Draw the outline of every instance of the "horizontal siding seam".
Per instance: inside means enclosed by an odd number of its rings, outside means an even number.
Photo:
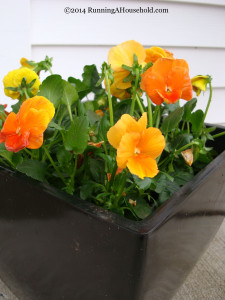
[[[56,43],[58,44],[52,43],[53,44],[43,43],[32,43],[31,41],[31,47],[72,47],[112,47],[116,45],[114,44],[75,44],[71,43],[65,44],[67,43],[62,44]],[[158,44],[156,45],[160,47],[164,47],[179,48],[184,48],[191,49],[189,48],[196,49],[224,49],[225,51],[225,47],[223,46],[204,46],[186,45],[171,45],[166,44],[162,45],[163,44]],[[150,45],[142,44],[145,47],[150,47]]]

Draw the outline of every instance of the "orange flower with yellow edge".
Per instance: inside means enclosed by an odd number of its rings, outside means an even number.
[[[146,55],[145,62],[148,63],[150,62],[155,63],[157,59],[162,58],[174,58],[172,53],[165,49],[163,49],[159,47],[151,47],[147,49],[146,50]]]
[[[6,120],[0,133],[0,143],[5,143],[5,148],[9,151],[17,152],[25,148],[35,149],[40,148],[43,143],[43,134],[54,115],[55,109],[53,105],[49,100],[41,96],[37,96],[26,100],[23,102],[18,113],[16,114],[12,112],[9,114]]]
[[[120,89],[126,89],[131,87],[131,82],[124,82],[124,80],[130,73],[130,72],[122,68],[122,65],[126,65],[130,67],[133,65],[133,59],[134,53],[137,57],[139,65],[140,64],[145,64],[145,56],[146,56],[144,47],[139,43],[133,40],[129,40],[129,41],[124,42],[110,49],[108,55],[108,62],[111,66],[111,67],[114,72],[114,80],[115,88]]]
[[[167,104],[172,104],[178,101],[179,99],[183,99],[188,101],[192,99],[192,87],[191,80],[189,74],[189,69],[188,65],[186,61],[182,59],[175,59],[161,58],[156,61],[152,67],[147,70],[144,74],[142,78],[141,85],[142,90],[145,90],[147,94],[156,105],[159,105],[165,101]]]
[[[162,152],[165,146],[165,139],[160,130],[156,128],[151,127],[147,128],[147,113],[143,113],[142,117],[136,122],[134,118],[127,114],[122,115],[121,119],[112,127],[108,130],[107,137],[109,142],[113,147],[117,149],[117,158],[116,158],[118,167],[123,169],[127,167],[131,173],[136,175],[143,179],[144,177],[148,177],[152,178],[156,176],[159,171],[157,166],[156,159]]]

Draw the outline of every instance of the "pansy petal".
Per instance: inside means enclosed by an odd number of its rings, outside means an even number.
[[[23,122],[19,123],[21,124],[21,132],[28,131],[33,135],[37,136],[42,134],[46,129],[48,125],[49,121],[49,117],[48,113],[44,110],[37,110],[33,108],[29,109],[29,115],[28,113],[25,120],[23,117]]]
[[[112,127],[111,127],[107,133],[107,137],[109,142],[114,148],[118,148],[122,137],[126,132],[133,132],[131,131],[137,132],[139,131],[139,127],[137,123],[130,115],[126,114],[124,114],[118,122]]]
[[[159,172],[156,161],[150,157],[149,156],[141,155],[136,155],[138,156],[133,156],[129,158],[128,159],[127,166],[130,172],[135,175],[139,176],[142,179],[144,179],[144,177],[148,177],[152,178],[156,176],[158,173]]]
[[[141,153],[149,156],[154,159],[158,157],[162,152],[165,146],[165,139],[161,132],[158,128],[149,127],[143,131],[139,142],[137,146]]]
[[[144,47],[139,43],[133,40],[131,40],[122,43],[116,46],[111,48],[108,54],[108,61],[114,71],[119,71],[123,70],[121,66],[124,64],[130,66],[132,66],[133,62],[133,55],[136,54],[139,64],[145,61],[145,56],[146,56]]]
[[[128,133],[124,134],[119,145],[119,147],[117,150],[117,164],[119,168],[125,168],[127,163],[128,159],[134,155],[135,155],[135,152],[136,146],[139,141],[140,137],[140,133],[134,132],[130,132],[132,133]]]
[[[16,133],[18,126],[17,115],[15,113],[11,112],[6,119],[2,129],[1,132],[4,135],[9,135],[16,134]]]
[[[18,114],[18,118],[19,118],[21,123],[26,121],[27,114],[29,114],[29,110],[32,108],[38,111],[40,110],[44,110],[47,112],[49,123],[53,117],[55,113],[55,109],[53,105],[49,100],[42,96],[37,96],[26,100],[21,106]]]
[[[30,134],[29,132],[25,132],[21,134],[10,135],[6,137],[5,142],[5,146],[8,151],[18,152],[19,151],[25,148],[28,144],[28,139]]]
[[[151,62],[154,63],[157,59],[162,58],[167,56],[165,51],[162,48],[158,47],[151,47],[148,49],[146,49],[146,55],[145,62],[147,63]]]
[[[137,122],[139,127],[139,132],[140,132],[146,129],[147,125],[147,114],[148,113],[144,112],[141,117]]]
[[[0,144],[4,142],[5,142],[6,136],[4,135],[0,132]]]
[[[114,82],[111,86],[110,84],[110,91],[113,96],[121,100],[126,99],[130,97],[130,94],[125,90],[127,89],[120,89],[116,87],[115,83]]]
[[[43,143],[43,134],[38,136],[32,135],[30,135],[28,142],[27,148],[32,149],[37,149],[41,147]]]
[[[126,89],[131,87],[131,82],[124,82],[124,79],[131,73],[128,71],[124,70],[119,72],[114,72],[113,76],[114,78],[114,84],[116,88],[121,89]]]

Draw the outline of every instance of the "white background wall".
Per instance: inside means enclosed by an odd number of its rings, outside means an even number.
[[[95,64],[99,67],[107,57],[107,53],[111,46],[133,38],[143,44],[146,48],[155,45],[161,46],[173,52],[176,58],[185,58],[189,64],[191,77],[200,74],[210,74],[213,78],[214,94],[207,121],[213,123],[221,123],[225,122],[225,11],[225,0],[216,0],[144,1],[116,1],[94,0],[90,1],[68,0],[9,0],[0,2],[0,26],[1,41],[0,54],[0,80],[9,71],[19,67],[19,60],[23,56],[33,60],[42,60],[46,55],[54,57],[53,66],[53,72],[61,74],[65,79],[69,76],[81,77],[84,64]],[[97,8],[112,8],[123,7],[128,8],[151,7],[161,9],[168,9],[169,14],[106,14],[88,13],[88,7]],[[86,9],[86,14],[64,14],[65,7]],[[207,102],[208,90],[204,96],[200,96],[198,107],[204,109]],[[4,94],[1,84],[0,93],[0,103],[13,103]],[[45,77],[43,73],[41,80]]]

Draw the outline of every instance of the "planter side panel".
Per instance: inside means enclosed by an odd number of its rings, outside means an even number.
[[[107,222],[99,218],[90,215],[59,199],[54,196],[44,192],[32,184],[26,183],[15,176],[1,171],[0,178],[1,191],[0,208],[0,274],[5,282],[20,299],[27,300],[75,300],[107,299],[112,300],[136,299],[139,282],[139,271],[141,264],[143,239],[136,234],[115,225],[106,218]]]
[[[176,290],[184,281],[186,277],[194,266],[218,230],[224,218],[225,212],[225,161],[223,160],[217,168],[195,188],[191,194],[182,202],[158,228],[148,234],[148,241],[143,288],[143,294],[142,296],[144,300],[161,300],[171,299]],[[178,192],[177,198],[181,197]]]

